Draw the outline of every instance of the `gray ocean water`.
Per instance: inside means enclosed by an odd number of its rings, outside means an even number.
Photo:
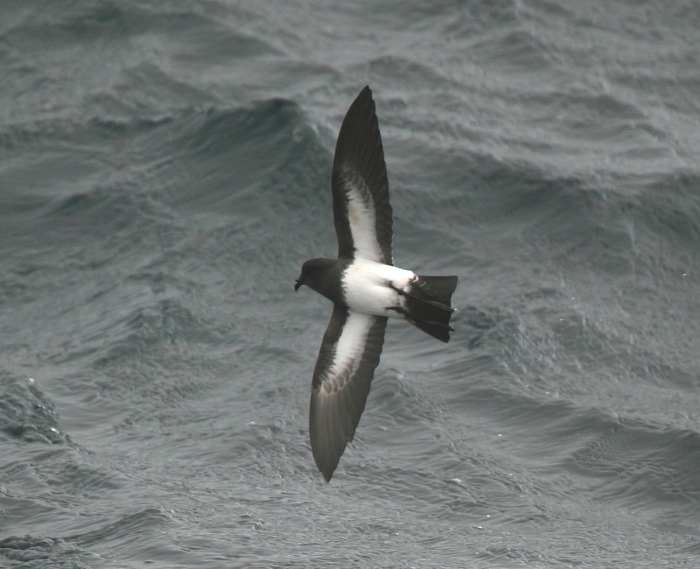
[[[280,567],[451,568],[700,568],[700,6],[697,2],[556,0],[326,2],[322,1],[129,0],[66,2],[28,0],[0,5],[0,568],[215,568]],[[446,346],[402,322],[391,322],[366,411],[331,483],[325,485],[311,457],[307,423],[311,373],[330,311],[329,302],[308,290],[292,291],[302,261],[335,253],[329,183],[335,137],[347,107],[365,84],[372,86],[384,141],[395,220],[395,264],[426,274],[458,274],[454,335]]]

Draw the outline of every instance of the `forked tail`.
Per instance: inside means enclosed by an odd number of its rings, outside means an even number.
[[[435,338],[447,343],[450,339],[449,332],[454,330],[449,324],[451,316],[454,310],[451,306],[451,297],[457,285],[458,277],[454,276],[431,276],[417,275],[417,279],[411,284],[409,291],[404,293],[406,300],[406,306],[405,319]]]

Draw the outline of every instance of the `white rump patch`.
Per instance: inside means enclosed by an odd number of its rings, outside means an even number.
[[[376,214],[369,190],[362,179],[356,176],[347,176],[348,218],[354,246],[357,256],[379,262],[382,260],[382,252],[377,239],[376,230]],[[364,186],[360,188],[357,187],[358,180]],[[366,194],[367,199],[363,198]]]

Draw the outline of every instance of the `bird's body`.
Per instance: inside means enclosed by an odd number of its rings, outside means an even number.
[[[402,318],[441,341],[449,341],[452,294],[457,284],[457,276],[423,276],[394,266],[392,251],[392,209],[389,203],[388,183],[382,145],[371,90],[366,86],[351,105],[342,124],[336,147],[332,178],[334,220],[338,241],[337,259],[319,258],[307,261],[295,286],[307,285],[333,302],[333,312],[323,339],[313,376],[310,417],[310,437],[314,458],[325,479],[329,481],[348,442],[352,440],[366,401],[383,344],[385,327],[389,317]]]
[[[405,318],[403,312],[406,308],[406,298],[403,293],[410,291],[410,284],[417,279],[416,275],[411,271],[361,258],[356,258],[349,264],[342,277],[342,287],[346,304],[352,310],[370,315]]]

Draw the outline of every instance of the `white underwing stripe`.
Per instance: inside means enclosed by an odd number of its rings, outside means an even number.
[[[344,327],[336,345],[332,363],[323,385],[324,390],[330,391],[334,384],[339,388],[354,375],[361,361],[369,332],[374,320],[370,315],[349,311]]]
[[[348,218],[354,246],[356,252],[356,256],[376,261],[382,261],[382,252],[377,240],[376,227],[376,214],[369,190],[360,176],[346,177]]]

